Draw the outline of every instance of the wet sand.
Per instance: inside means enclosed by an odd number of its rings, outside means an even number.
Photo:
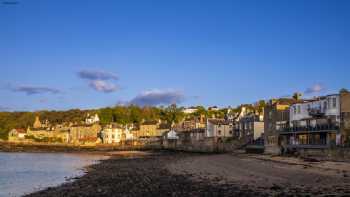
[[[335,163],[323,165],[300,161],[296,164],[289,160],[281,162],[267,156],[262,157],[249,155],[231,154],[210,155],[202,154],[162,152],[116,152],[113,157],[98,164],[90,166],[88,173],[75,181],[34,193],[27,196],[265,196],[326,195],[350,195],[350,173],[346,163],[339,163],[340,169]]]

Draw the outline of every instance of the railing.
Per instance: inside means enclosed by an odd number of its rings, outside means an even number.
[[[339,126],[337,125],[332,124],[328,124],[326,125],[317,125],[314,127],[310,126],[296,127],[289,127],[276,130],[279,132],[291,132],[308,131],[324,131],[335,130],[339,130]]]

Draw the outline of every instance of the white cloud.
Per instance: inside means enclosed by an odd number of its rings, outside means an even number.
[[[305,92],[303,93],[308,94],[314,94],[319,93],[325,90],[326,89],[325,86],[324,86],[321,84],[315,84],[311,87],[307,88]]]
[[[113,92],[118,90],[118,87],[115,85],[106,81],[100,80],[94,80],[89,83],[89,85],[90,87],[97,91],[107,93]]]
[[[180,103],[184,101],[184,95],[182,92],[174,90],[160,90],[154,89],[156,90],[151,90],[145,91],[138,95],[129,102],[132,104],[134,104],[142,106],[146,106],[148,105],[153,106],[162,104],[166,104]]]

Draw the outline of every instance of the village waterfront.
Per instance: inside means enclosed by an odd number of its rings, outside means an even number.
[[[48,168],[44,178],[32,176],[33,180],[39,180],[44,182],[31,181],[33,193],[25,192],[30,196],[277,196],[350,195],[350,143],[350,102],[350,91],[342,90],[337,94],[328,95],[315,99],[302,99],[299,93],[290,98],[273,99],[252,104],[242,104],[236,108],[200,107],[179,107],[174,104],[165,108],[161,107],[118,106],[93,110],[74,110],[58,112],[43,111],[23,113],[19,112],[3,113],[8,130],[0,144],[0,150],[11,152],[35,152],[39,155],[49,151],[53,169]],[[96,164],[90,163],[73,168],[56,177],[55,171],[65,166],[66,162],[56,158],[55,153],[71,153],[108,154],[111,158]],[[41,159],[36,165],[34,158],[32,164],[25,159],[22,163],[29,169],[27,174],[31,174],[31,170],[41,169]],[[17,181],[9,182],[7,194],[11,196],[18,186]],[[77,171],[84,166],[88,166],[88,172],[82,176]],[[73,182],[65,182],[64,177],[75,177]],[[16,121],[20,116],[27,121]],[[11,173],[3,176],[10,177]]]

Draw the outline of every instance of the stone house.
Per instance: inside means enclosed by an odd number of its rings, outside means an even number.
[[[28,141],[40,142],[53,143],[68,143],[69,141],[69,128],[65,127],[61,125],[52,126],[49,122],[50,121],[46,120],[42,123],[37,115],[36,117],[32,127],[28,127],[26,133],[27,142]]]
[[[343,137],[342,140],[342,144],[349,146],[350,146],[350,92],[346,90],[341,90],[340,93],[340,102],[341,120],[341,128],[340,132]]]
[[[69,140],[69,142],[75,144],[94,145],[99,142],[98,134],[101,132],[102,128],[99,124],[85,125],[87,124],[77,124],[79,125],[74,125],[70,127]]]
[[[233,123],[228,121],[224,119],[207,119],[207,124],[206,128],[205,137],[227,138],[229,138],[233,137]]]
[[[235,125],[236,129],[236,138],[238,132],[238,139],[242,140],[246,143],[251,143],[258,139],[262,137],[264,133],[264,127],[263,116],[258,115],[254,114],[251,114],[241,118],[240,119]]]
[[[202,117],[193,117],[190,119],[183,120],[183,121],[179,123],[174,126],[175,130],[182,131],[190,130],[194,129],[205,128],[206,126],[206,122],[204,116],[200,116]]]
[[[139,129],[133,131],[133,136],[136,138],[158,138],[162,137],[163,133],[169,130],[169,128],[167,124],[162,123],[159,121],[146,121],[148,122],[144,122],[139,125]]]
[[[273,99],[269,101],[266,105],[264,109],[264,140],[265,152],[271,154],[279,154],[280,152],[280,148],[279,131],[288,127],[289,123],[289,109],[290,105],[294,103],[296,101],[293,99],[285,98],[283,99]]]

